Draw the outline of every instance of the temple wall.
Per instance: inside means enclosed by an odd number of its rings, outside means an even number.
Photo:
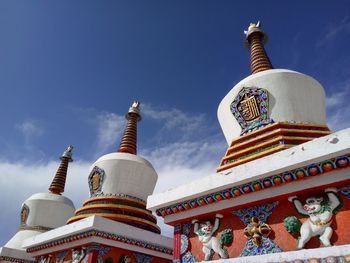
[[[93,245],[91,246],[87,246],[87,250],[86,255],[81,262],[96,263],[94,262],[113,263],[124,263],[123,258],[128,257],[129,261],[126,262],[133,263],[147,262],[152,263],[168,263],[172,261],[170,260],[140,253],[124,249],[105,246],[97,245]],[[51,257],[51,262],[70,263],[72,262],[72,249],[68,249],[68,250],[56,252],[57,253],[50,253]],[[40,256],[35,259],[40,260]],[[44,255],[45,258],[49,255]]]
[[[302,223],[308,219],[298,213],[293,203],[289,202],[288,197],[278,200],[269,200],[269,202],[279,201],[277,205],[267,219],[266,223],[273,229],[268,238],[283,251],[292,251],[296,250],[298,233],[294,236],[287,232],[283,221],[286,217],[293,216],[297,217]],[[222,231],[229,228],[233,230],[233,241],[230,245],[226,246],[230,258],[239,257],[246,244],[248,239],[244,234],[244,230],[246,226],[240,218],[232,213],[233,210],[237,211],[236,208],[231,210],[219,211],[224,217],[220,220],[220,228],[215,232],[215,236],[218,240]],[[334,245],[341,245],[350,244],[350,237],[348,229],[348,225],[350,218],[350,196],[338,192],[337,194],[341,199],[343,204],[340,210],[333,217],[331,225],[334,231],[330,241]],[[200,223],[209,220],[214,226],[215,214],[200,217],[188,219],[184,222],[181,222],[181,232],[183,235],[186,222],[188,228],[191,224],[191,229],[187,235],[189,242],[188,251],[199,261],[204,260],[204,253],[202,252],[203,244],[199,240],[197,236],[194,232],[193,224],[189,223],[194,219],[198,219]],[[313,196],[325,196],[324,189],[314,191],[302,194],[298,196],[299,200],[304,204],[306,198]],[[310,241],[306,243],[305,248],[318,248],[323,246],[317,237],[312,237]],[[239,209],[257,206],[262,204],[255,204],[251,206],[240,207]],[[218,259],[220,258],[216,252],[212,259]]]

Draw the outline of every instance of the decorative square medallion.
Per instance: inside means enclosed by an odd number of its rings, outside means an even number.
[[[268,109],[268,92],[264,89],[252,87],[244,87],[238,94],[230,106],[231,111],[234,116],[238,122],[242,129],[241,134],[251,131],[274,122],[269,118]]]

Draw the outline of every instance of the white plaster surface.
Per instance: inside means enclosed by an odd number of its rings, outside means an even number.
[[[64,196],[51,193],[37,193],[28,198],[24,203],[29,207],[29,214],[27,220],[27,226],[43,226],[49,228],[55,228],[66,224],[67,220],[74,215],[75,207],[71,200]]]
[[[204,176],[200,179],[167,191],[149,196],[147,204],[147,208],[153,211],[157,209],[202,196],[211,193],[267,177],[332,158],[350,153],[350,128],[349,128],[311,141],[280,152],[249,162],[222,172],[213,174],[208,176]],[[328,176],[323,175],[314,179],[320,183]],[[348,179],[348,175],[341,171],[340,177]],[[258,191],[256,195],[266,192],[271,192],[273,197],[274,193],[270,191]],[[255,192],[244,196],[244,199],[255,195]],[[287,184],[286,188],[289,188],[298,182]],[[305,183],[302,181],[301,188],[305,187]],[[189,211],[193,211],[204,208],[200,207]],[[226,200],[217,203],[224,203],[231,200]],[[180,215],[187,212],[178,213],[179,217]],[[240,198],[234,198],[235,202]],[[213,205],[207,205],[204,207],[209,207]],[[262,199],[268,196],[261,196]],[[277,187],[278,190],[283,187]],[[312,178],[307,181],[311,182]]]
[[[28,254],[25,251],[11,248],[5,247],[1,247],[0,250],[0,256],[13,258],[18,259],[26,260],[30,260],[34,261],[34,259]],[[10,261],[6,261],[0,260],[0,262],[8,262]]]
[[[157,180],[158,176],[152,165],[146,160],[139,156],[127,153],[112,153],[103,156],[100,158],[93,164],[91,169],[95,166],[97,166],[105,171],[105,178],[102,187],[102,191],[105,195],[126,194],[146,201],[148,195],[152,194]]]
[[[172,239],[161,235],[118,222],[101,217],[96,216],[92,216],[67,225],[63,226],[25,240],[24,245],[25,248],[33,247],[76,234],[85,232],[93,229],[117,235],[119,235],[133,239],[143,241],[147,243],[156,245],[172,249],[173,244]],[[79,241],[83,244],[92,242],[96,242],[116,247],[125,248],[134,251],[139,251],[144,253],[162,257],[165,258],[169,258],[169,255],[159,252],[131,245],[116,241],[113,241],[101,238],[94,237],[94,238]],[[72,244],[68,244],[50,249],[44,251],[58,251],[72,246]],[[44,254],[42,250],[33,254],[34,256],[37,254]]]
[[[67,220],[74,215],[75,208],[71,200],[66,197],[59,195],[51,193],[36,193],[31,196],[24,202],[22,206],[25,204],[29,208],[29,212],[26,224],[29,227],[35,227],[56,228],[66,224]],[[22,246],[23,240],[41,233],[40,231],[28,230],[18,231],[4,246],[7,247],[16,249],[23,250]]]
[[[22,247],[23,240],[32,237],[36,235],[41,234],[41,232],[32,230],[24,230],[17,232],[5,245],[4,247],[9,248],[21,250],[25,250]]]
[[[228,144],[235,138],[239,137],[242,129],[234,117],[230,109],[230,105],[236,97],[240,90],[244,87],[253,87],[262,88],[268,91],[269,101],[269,116],[276,122],[299,122],[326,125],[325,96],[324,90],[320,83],[314,79],[304,74],[289,70],[281,69],[271,69],[248,76],[233,87],[223,99],[219,105],[218,110],[218,118]]]
[[[350,245],[345,245],[341,246],[336,246],[328,247],[313,249],[306,249],[288,252],[276,253],[264,255],[243,257],[217,260],[209,261],[215,263],[251,263],[268,263],[287,262],[295,260],[304,260],[317,258],[317,259],[330,257],[331,256],[342,256],[350,254]]]

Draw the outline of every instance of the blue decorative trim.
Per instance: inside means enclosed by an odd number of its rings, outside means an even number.
[[[236,211],[231,212],[240,218],[245,225],[249,225],[250,223],[250,219],[254,216],[258,217],[259,219],[262,223],[266,223],[266,222],[268,218],[271,214],[274,208],[278,205],[278,201],[274,201],[276,202],[268,203],[248,208],[244,208]]]
[[[239,210],[233,211],[232,213],[240,218],[245,225],[250,226],[252,217],[257,217],[261,223],[266,223],[269,217],[272,213],[274,209],[278,204],[278,200],[273,202],[264,204],[248,208],[244,208]],[[241,257],[246,256],[260,255],[280,252],[284,251],[276,245],[270,238],[266,237],[262,237],[263,241],[262,245],[258,247],[253,244],[253,240],[250,238],[246,243],[240,255]]]
[[[245,245],[240,255],[240,257],[248,256],[261,255],[275,253],[283,252],[283,250],[276,245],[270,238],[267,238],[263,237],[263,244],[259,247],[255,246],[252,241],[252,239],[248,240]]]

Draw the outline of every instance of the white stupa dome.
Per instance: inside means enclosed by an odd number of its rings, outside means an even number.
[[[5,245],[6,247],[18,249],[22,249],[22,243],[25,239],[55,228],[65,225],[67,220],[74,214],[75,208],[71,200],[63,196],[51,193],[36,193],[30,197],[23,203],[21,213],[21,226],[19,230]]]
[[[301,73],[284,69],[270,69],[248,76],[233,87],[223,99],[219,105],[218,110],[218,118],[228,144],[234,139],[238,138],[242,132],[242,128],[232,112],[231,105],[243,88],[255,88],[267,90],[268,102],[268,116],[274,122],[283,122],[300,123],[322,125],[326,125],[325,92],[323,88],[319,82],[311,77]]]
[[[104,176],[101,179],[102,183],[100,189],[95,193],[93,192],[91,182],[89,186],[90,186],[91,195],[103,194],[105,196],[112,195],[125,195],[135,197],[140,199],[146,202],[147,196],[152,194],[156,184],[158,176],[151,163],[140,156],[128,153],[116,152],[101,156],[92,166],[91,176],[93,176],[93,170],[99,168],[104,172]]]
[[[68,163],[72,161],[72,152],[73,148],[70,144],[61,157],[61,162],[56,174],[49,188],[50,192],[44,193],[36,193],[29,197],[22,205],[20,216],[20,227],[17,232],[5,245],[5,247],[14,249],[23,250],[22,245],[23,241],[28,238],[61,226],[65,225],[68,219],[74,214],[75,208],[72,201],[66,197],[61,195],[64,191],[65,184],[68,166]]]

